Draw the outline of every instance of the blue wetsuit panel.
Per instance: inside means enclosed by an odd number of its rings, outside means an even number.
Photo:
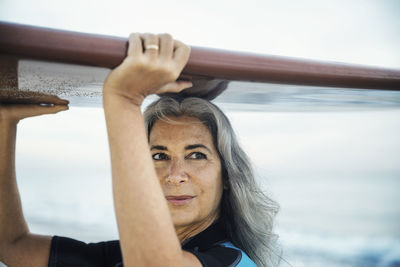
[[[257,267],[257,266],[248,256],[245,252],[235,246],[230,242],[223,242],[225,243],[221,243],[220,245],[238,250],[241,252],[241,257],[237,265],[233,265],[233,266],[238,267]]]

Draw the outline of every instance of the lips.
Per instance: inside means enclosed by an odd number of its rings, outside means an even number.
[[[189,203],[194,197],[195,196],[185,195],[180,195],[176,196],[166,196],[167,201],[172,204],[175,205],[184,205]]]

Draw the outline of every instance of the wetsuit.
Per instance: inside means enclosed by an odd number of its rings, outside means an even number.
[[[48,267],[70,267],[74,266],[95,267],[122,267],[123,265],[119,241],[109,241],[89,244],[69,238],[54,236],[51,243],[51,249]],[[227,236],[222,223],[217,222],[195,236],[183,242],[182,247],[183,250],[193,253],[205,267],[256,267],[255,263],[241,250],[227,240]]]

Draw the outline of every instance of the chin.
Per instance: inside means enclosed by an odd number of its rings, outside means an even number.
[[[171,214],[173,223],[175,227],[179,227],[188,225],[192,224],[195,220],[195,217],[193,213],[181,211],[172,211]]]

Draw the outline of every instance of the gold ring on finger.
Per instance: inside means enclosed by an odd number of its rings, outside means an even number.
[[[154,49],[155,50],[159,50],[159,46],[157,45],[148,45],[144,48],[147,50]]]

